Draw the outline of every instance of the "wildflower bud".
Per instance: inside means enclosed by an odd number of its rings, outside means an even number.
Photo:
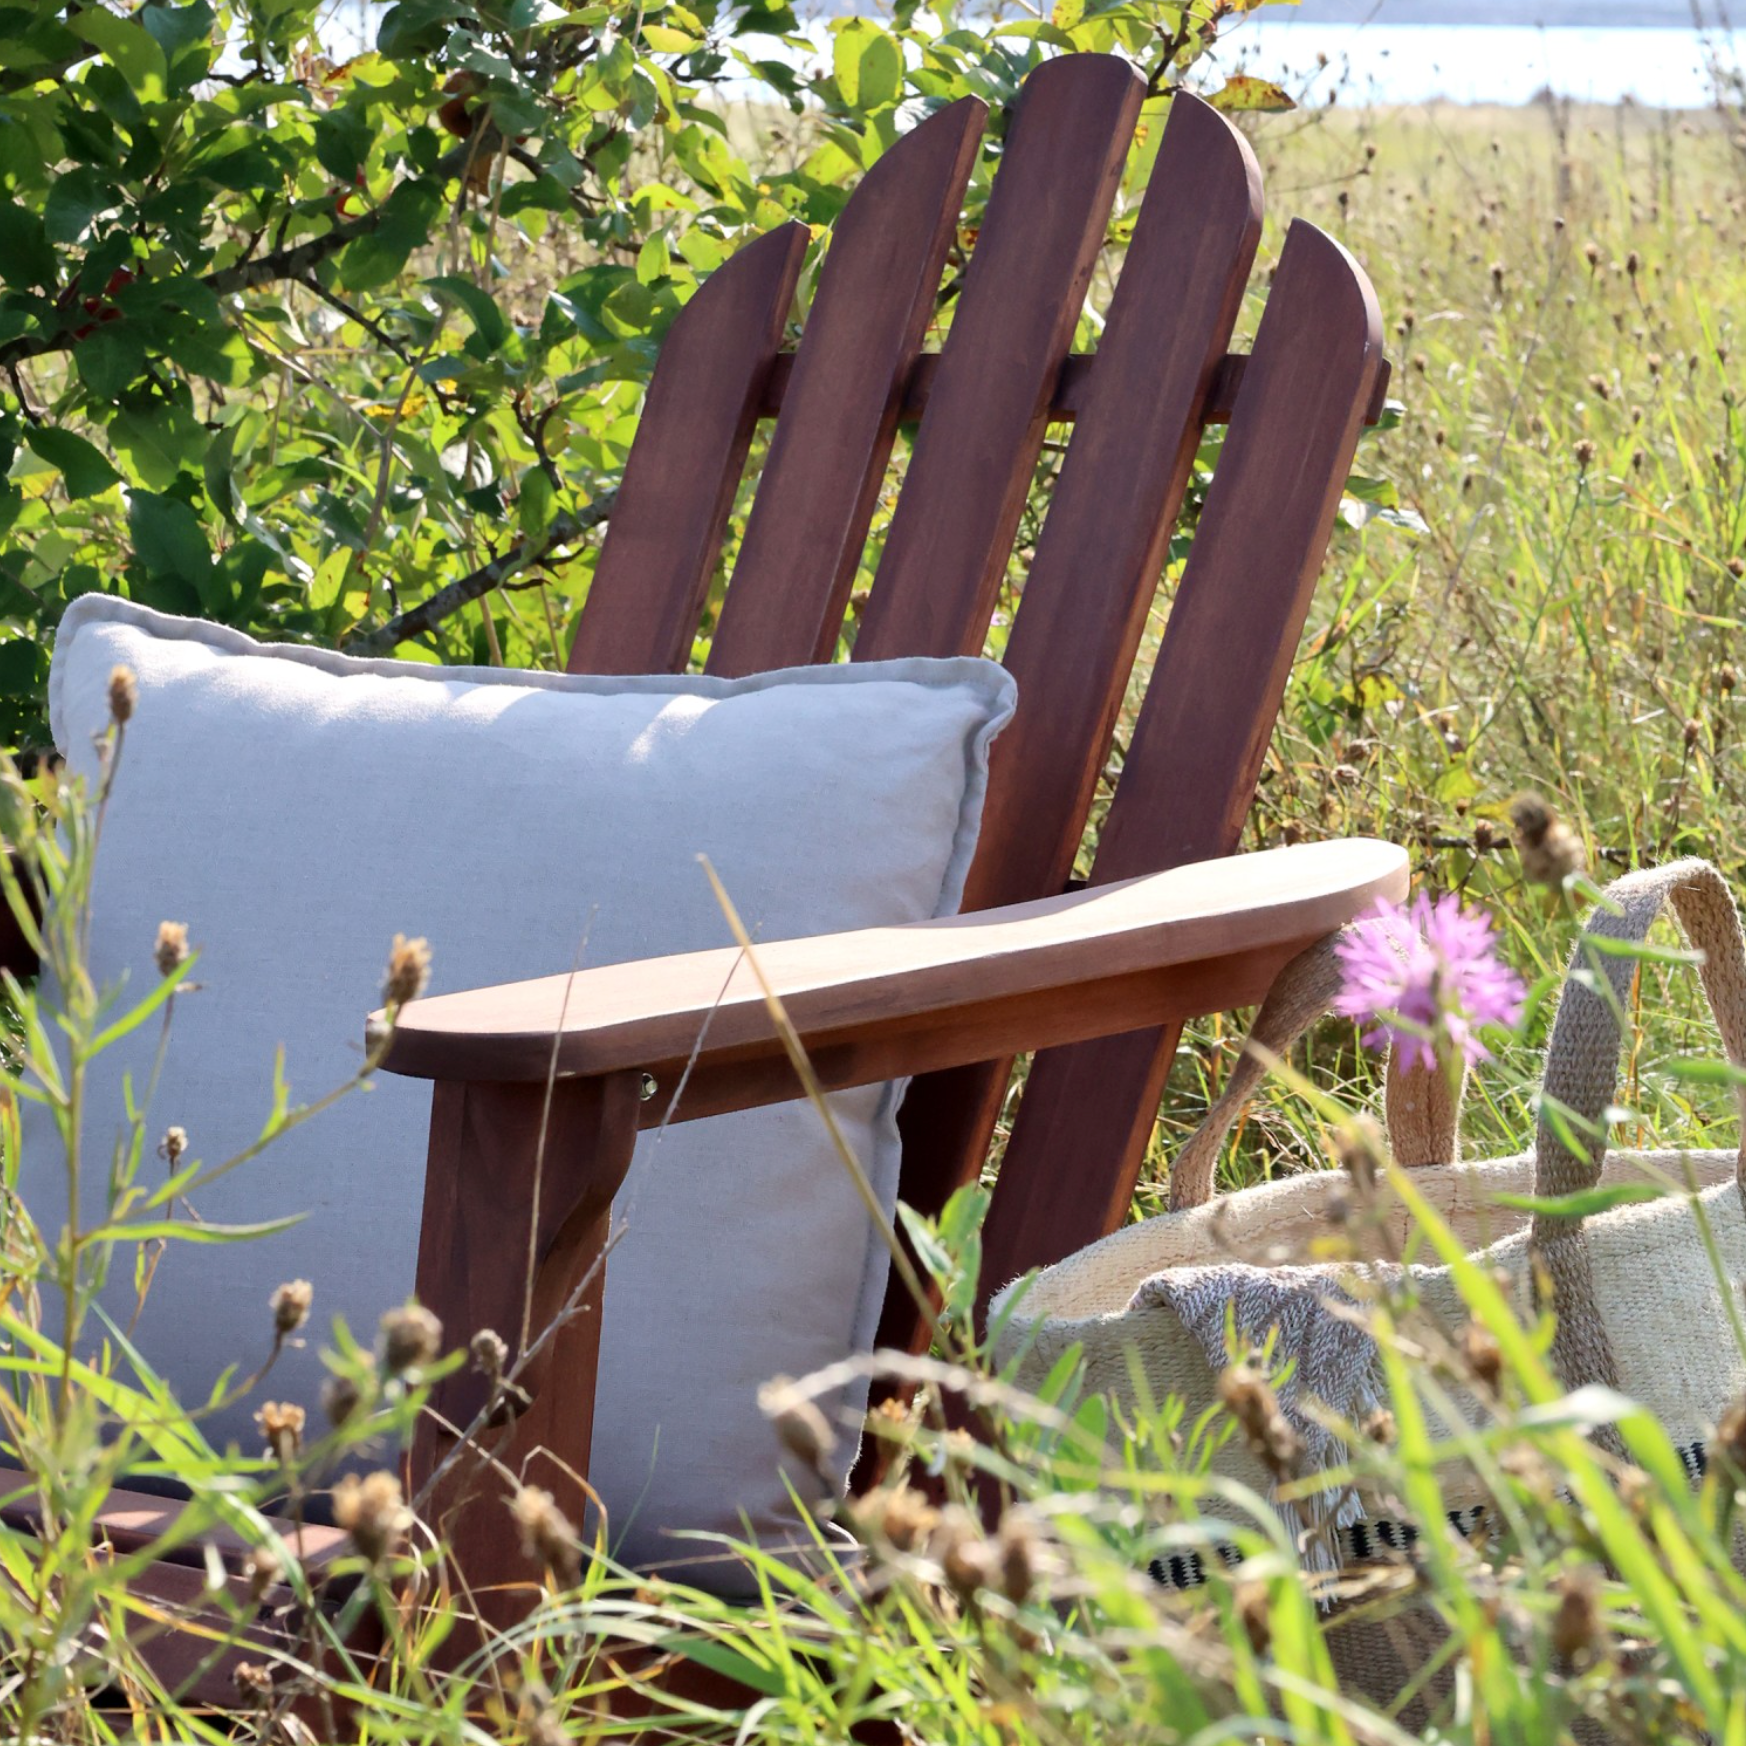
[[[155,963],[161,977],[169,977],[187,961],[189,954],[187,923],[163,921],[159,923],[154,950]]]
[[[1433,442],[1435,446],[1440,448],[1447,443],[1447,432],[1445,427],[1439,426],[1433,431]]]
[[[1263,1656],[1267,1654],[1271,1644],[1271,1622],[1268,1589],[1264,1582],[1245,1582],[1238,1586],[1233,1597],[1238,1619],[1242,1625],[1254,1655]]]
[[[1730,576],[1737,580],[1746,575],[1746,561],[1737,555],[1727,561],[1726,567]]]
[[[941,1514],[931,1548],[947,1586],[962,1601],[972,1600],[982,1588],[993,1585],[998,1576],[996,1554],[973,1517],[960,1506],[951,1506]]]
[[[258,1604],[270,1589],[281,1581],[285,1573],[284,1562],[279,1552],[271,1545],[261,1545],[250,1550],[243,1563],[242,1574],[247,1584],[251,1599]]]
[[[1596,446],[1592,440],[1582,439],[1575,444],[1573,453],[1580,470],[1586,471],[1595,459],[1596,453]]]
[[[1483,818],[1475,821],[1473,832],[1473,846],[1476,852],[1484,854],[1494,846],[1496,834],[1494,824]]]
[[[1494,292],[1501,295],[1505,274],[1505,268],[1501,262],[1493,262],[1489,270]]]
[[[1285,1417],[1272,1388],[1258,1370],[1248,1363],[1237,1363],[1221,1372],[1218,1381],[1219,1396],[1244,1432],[1252,1452],[1277,1480],[1291,1478],[1301,1451],[1300,1440]]]
[[[1584,245],[1583,255],[1592,273],[1598,266],[1602,254],[1599,245],[1591,240]]]
[[[112,720],[119,726],[124,726],[132,717],[137,701],[137,681],[134,672],[124,665],[116,665],[112,670],[108,685],[108,702]]]
[[[507,1364],[508,1350],[506,1343],[495,1331],[487,1328],[477,1332],[470,1343],[469,1350],[473,1369],[493,1382],[500,1378]]]
[[[263,1664],[240,1661],[233,1670],[232,1679],[239,1696],[245,1703],[265,1709],[272,1703],[274,1695],[273,1677],[270,1668]]]
[[[816,1403],[802,1394],[790,1378],[779,1376],[759,1388],[759,1407],[770,1420],[779,1441],[791,1454],[810,1467],[818,1470],[836,1447],[835,1433]]]
[[[333,1520],[350,1535],[359,1553],[372,1565],[379,1563],[392,1551],[413,1520],[405,1505],[399,1481],[391,1472],[378,1470],[360,1479],[354,1474],[344,1474],[332,1493]]]
[[[392,945],[383,990],[383,1001],[386,1006],[400,1006],[419,997],[428,985],[431,957],[427,941],[421,937],[409,939],[397,932]]]
[[[1725,693],[1732,692],[1736,687],[1738,682],[1736,669],[1730,664],[1723,664],[1718,673],[1718,683],[1721,690]]]
[[[379,1347],[384,1367],[390,1375],[398,1376],[407,1371],[433,1362],[440,1355],[442,1334],[441,1323],[433,1313],[417,1302],[410,1302],[400,1308],[386,1312],[379,1323]]]
[[[1651,377],[1658,377],[1661,371],[1663,362],[1661,354],[1651,352],[1647,355],[1646,366]]]
[[[521,1486],[511,1503],[511,1510],[519,1530],[524,1553],[541,1565],[560,1587],[572,1588],[580,1577],[581,1548],[577,1532],[549,1492],[535,1486]]]
[[[312,1303],[313,1287],[308,1280],[299,1279],[280,1284],[270,1298],[275,1335],[281,1339],[297,1331],[307,1323]]]
[[[289,1464],[301,1450],[306,1419],[305,1409],[297,1404],[267,1401],[255,1415],[255,1422],[263,1434],[269,1453],[283,1463]]]
[[[171,1126],[166,1130],[158,1148],[159,1155],[173,1168],[188,1149],[188,1137],[185,1129],[179,1126]]]
[[[1413,369],[1422,376],[1428,372],[1428,358],[1422,352],[1415,355],[1413,359]]]
[[[1503,1369],[1501,1352],[1495,1337],[1488,1329],[1477,1323],[1469,1321],[1463,1328],[1460,1339],[1462,1359],[1471,1375],[1486,1387],[1495,1389],[1501,1378]]]
[[[1640,471],[1646,463],[1646,452],[1641,448],[1635,448],[1631,457],[1631,466],[1634,471]]]
[[[1610,399],[1610,385],[1604,376],[1597,373],[1589,375],[1588,384],[1591,391],[1604,401]]]
[[[1694,748],[1697,744],[1702,732],[1702,724],[1697,718],[1688,718],[1684,725],[1683,732],[1683,744],[1688,751]]]
[[[1374,142],[1366,142],[1364,148],[1364,155],[1367,161],[1373,161],[1377,155],[1377,148]]]
[[[1601,1631],[1598,1586],[1592,1574],[1586,1571],[1562,1576],[1556,1585],[1559,1603],[1552,1622],[1551,1641],[1555,1655],[1565,1664],[1571,1664],[1590,1656],[1597,1645]]]
[[[357,1386],[348,1376],[332,1376],[324,1382],[321,1392],[322,1408],[331,1425],[337,1428],[349,1420],[358,1408],[361,1398]]]
[[[1626,274],[1634,280],[1639,273],[1641,262],[1637,251],[1631,250],[1627,255],[1624,265]]]
[[[875,1490],[864,1500],[860,1513],[861,1522],[899,1553],[910,1553],[925,1544],[939,1524],[939,1513],[921,1493],[905,1485]]]

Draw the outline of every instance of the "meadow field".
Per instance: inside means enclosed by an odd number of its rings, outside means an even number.
[[[1519,792],[1539,794],[1576,832],[1598,883],[1641,861],[1702,855],[1737,880],[1746,862],[1746,779],[1739,672],[1746,593],[1746,451],[1738,329],[1746,307],[1746,135],[1724,92],[1717,110],[1680,114],[1634,107],[1317,109],[1259,119],[1251,128],[1269,195],[1264,261],[1294,214],[1327,228],[1366,266],[1383,310],[1399,422],[1364,437],[1357,466],[1374,487],[1334,542],[1250,824],[1255,846],[1352,831],[1409,843],[1427,881],[1489,908],[1506,936],[1508,956],[1530,980],[1558,972],[1572,937],[1571,906],[1522,874],[1509,807]],[[1666,1140],[1731,1116],[1664,1072],[1670,1057],[1714,1044],[1685,972],[1652,974],[1624,1101]],[[1515,1054],[1478,1074],[1466,1114],[1470,1151],[1495,1155],[1526,1144],[1542,1024]],[[1284,1097],[1259,1110],[1233,1176],[1250,1178],[1325,1149]],[[1371,1067],[1330,1027],[1311,1046],[1317,1079],[1365,1091]],[[1204,1101],[1205,1052],[1182,1057],[1159,1154]]]

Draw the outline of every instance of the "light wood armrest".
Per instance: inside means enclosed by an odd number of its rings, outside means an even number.
[[[1351,839],[1236,856],[1006,908],[927,922],[761,944],[755,954],[828,1087],[850,1085],[1123,1031],[1259,1001],[1278,968],[1303,945],[1351,919],[1380,896],[1401,897],[1409,883],[1406,851],[1373,839]],[[795,1095],[796,1086],[756,975],[736,948],[614,965],[420,1000],[402,1012],[383,1065],[392,1072],[435,1079],[505,1083],[647,1071],[666,1089],[692,1063],[680,1120]],[[652,1098],[647,1119],[659,1119],[667,1099]]]

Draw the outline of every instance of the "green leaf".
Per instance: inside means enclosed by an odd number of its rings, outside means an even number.
[[[1266,113],[1292,111],[1298,106],[1279,84],[1250,75],[1232,75],[1219,90],[1206,98],[1212,107],[1226,113],[1245,112]]]
[[[503,347],[509,332],[506,318],[490,295],[471,281],[457,275],[444,275],[425,280],[427,287],[462,308],[470,318],[485,355],[493,354]],[[467,350],[479,354],[470,343]]]
[[[79,499],[104,491],[120,481],[120,476],[101,452],[85,438],[65,429],[44,426],[31,430],[28,440],[30,448],[45,462],[60,471],[69,497]]]
[[[50,241],[66,244],[77,242],[98,215],[119,205],[124,197],[113,183],[91,166],[79,165],[58,176],[49,192],[43,209],[46,231]]]
[[[308,1214],[300,1214],[249,1224],[220,1224],[204,1221],[166,1219],[104,1225],[84,1234],[85,1243],[141,1242],[159,1240],[177,1240],[199,1244],[223,1244],[254,1240],[283,1232],[304,1221]]]
[[[1619,1206],[1666,1198],[1669,1191],[1655,1184],[1639,1181],[1595,1186],[1566,1196],[1546,1197],[1505,1193],[1497,1193],[1492,1198],[1496,1205],[1526,1213],[1581,1219],[1605,1213]]]
[[[135,554],[148,573],[172,575],[199,587],[213,565],[203,528],[193,510],[181,499],[144,492],[135,492],[129,506],[129,527]]]
[[[141,96],[159,95],[168,79],[168,65],[162,45],[141,24],[98,6],[76,11],[69,10],[68,28],[90,45],[101,50],[126,79],[130,87]]]
[[[701,46],[699,39],[684,32],[661,25],[645,24],[642,30],[643,37],[649,48],[659,53],[684,53]]]
[[[837,34],[833,56],[833,69],[839,93],[846,106],[866,112],[896,102],[903,90],[903,60],[901,48],[891,36],[865,19],[852,19],[841,27]]]
[[[0,202],[0,279],[9,285],[52,289],[59,275],[56,258],[41,215],[13,201]]]

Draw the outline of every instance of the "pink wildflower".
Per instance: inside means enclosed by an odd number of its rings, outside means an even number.
[[[1345,977],[1333,1009],[1343,1016],[1378,1021],[1362,1040],[1373,1049],[1394,1044],[1403,1067],[1434,1064],[1439,1056],[1457,1052],[1470,1063],[1489,1056],[1475,1030],[1486,1024],[1512,1025],[1519,1018],[1524,990],[1519,978],[1497,958],[1490,915],[1482,910],[1465,911],[1453,893],[1433,901],[1421,891],[1407,906],[1397,906],[1380,899],[1371,915],[1342,937],[1336,949]]]

